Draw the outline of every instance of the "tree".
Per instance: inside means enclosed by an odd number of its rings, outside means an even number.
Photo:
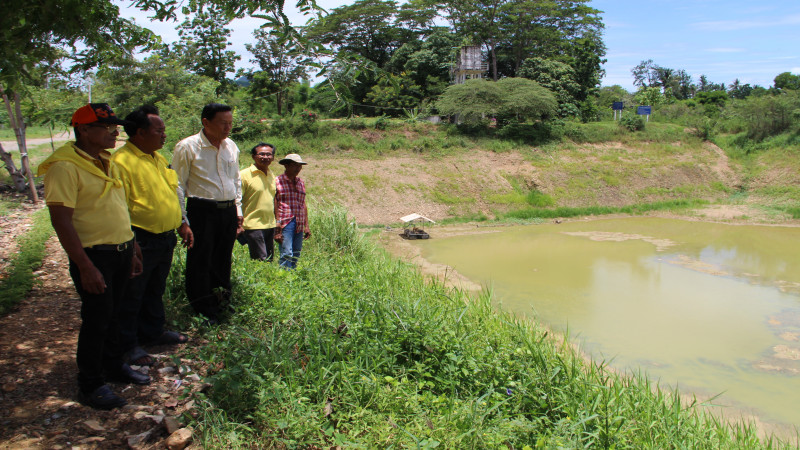
[[[423,40],[416,40],[408,42],[394,52],[386,68],[392,74],[411,79],[417,90],[415,96],[420,101],[437,97],[442,93],[449,83],[450,77],[450,62],[453,58],[453,50],[459,47],[460,41],[458,36],[444,28],[439,27]]]
[[[184,67],[193,73],[211,78],[220,83],[219,93],[228,85],[227,74],[235,71],[235,62],[242,58],[233,51],[225,49],[230,45],[229,39],[231,30],[225,26],[231,21],[220,9],[211,7],[205,10],[198,10],[192,19],[187,19],[175,29],[179,31],[180,40],[162,52],[163,57],[178,59]]]
[[[119,16],[119,8],[110,0],[40,0],[35,2],[6,2],[0,17],[0,76],[0,88],[9,113],[9,117],[20,145],[23,171],[17,170],[10,155],[0,147],[0,155],[18,188],[27,174],[32,198],[36,199],[32,171],[27,167],[27,152],[25,146],[25,128],[19,101],[29,85],[37,85],[31,75],[35,68],[45,68],[40,73],[46,75],[68,70],[75,72],[85,71],[112,60],[131,57],[133,49],[152,50],[159,41],[150,31],[139,27],[134,23]],[[204,5],[216,6],[228,19],[248,15],[264,19],[267,26],[280,28],[289,33],[292,29],[288,18],[283,12],[283,0],[192,0],[191,5],[201,9]],[[152,12],[157,20],[174,19],[179,2],[171,0],[130,0],[132,5],[142,10]],[[318,10],[315,0],[298,0],[297,6],[306,14]]]
[[[596,92],[605,73],[601,66],[607,61],[603,57],[606,51],[606,48],[602,41],[601,36],[596,32],[590,32],[586,36],[575,40],[571,48],[572,59],[569,63],[575,71],[575,82],[580,86],[575,99],[582,103],[592,94]]]
[[[640,105],[645,105],[654,106],[667,103],[667,100],[659,87],[652,86],[648,87],[642,86],[634,95],[634,101]]]
[[[733,83],[728,86],[728,94],[731,98],[738,99],[744,99],[748,97],[753,91],[753,87],[749,84],[741,84],[740,80],[737,78]]]
[[[313,63],[312,59],[302,53],[302,49],[298,48],[295,42],[282,39],[281,36],[267,30],[260,29],[253,32],[256,39],[256,44],[245,44],[246,49],[255,56],[249,61],[256,64],[260,67],[260,72],[250,72],[247,76],[251,81],[250,92],[256,97],[271,95],[275,95],[278,115],[283,115],[283,105],[290,86],[298,81],[307,79],[307,68]]]
[[[561,0],[544,2],[536,0],[481,0],[477,2],[469,0],[441,0],[441,9],[457,34],[466,36],[472,43],[484,45],[489,55],[492,77],[496,80],[503,76],[513,77],[525,59],[535,56],[547,59],[557,59],[572,66],[578,76],[578,82],[583,87],[585,79],[592,88],[596,87],[601,77],[600,66],[586,52],[593,53],[599,62],[606,53],[601,38],[603,26],[599,16],[600,11],[586,5],[587,0]],[[597,83],[591,84],[596,79]]]
[[[710,81],[708,79],[705,75],[701,75],[698,83],[697,90],[698,92],[725,91],[725,85],[721,83],[717,84]]]
[[[634,78],[633,86],[641,87],[649,87],[654,86],[657,82],[657,75],[655,71],[656,66],[652,59],[641,61],[638,65],[631,69],[631,72]]]
[[[144,104],[154,105],[165,100],[171,96],[186,96],[189,90],[193,89],[204,80],[212,81],[217,88],[219,83],[206,77],[189,72],[180,62],[172,59],[166,58],[159,54],[153,54],[142,61],[129,60],[107,65],[98,70],[95,84],[93,88],[96,97],[101,98],[113,105],[119,115],[123,115]]]
[[[601,109],[610,110],[614,102],[623,102],[625,107],[628,108],[633,106],[633,98],[632,94],[619,85],[614,85],[612,86],[605,86],[599,89],[596,95],[596,102]]]
[[[497,114],[501,107],[502,101],[502,93],[496,82],[491,82],[481,79],[471,79],[462,84],[450,85],[435,104],[441,114],[447,115],[458,116],[459,120],[469,124],[478,124],[487,117]]]
[[[395,25],[395,20],[398,9],[395,0],[357,0],[355,3],[333,9],[330,13],[311,26],[307,31],[308,38],[328,46],[336,53],[342,53],[352,55],[358,55],[374,63],[379,67],[383,67],[389,60],[393,52],[411,37],[411,32]]]
[[[466,123],[476,124],[490,116],[498,116],[498,119],[507,121],[512,118],[518,121],[545,119],[554,115],[557,110],[557,101],[551,92],[534,81],[522,78],[505,78],[497,82],[480,79],[467,80],[464,84],[452,85],[443,93],[436,105],[441,113],[447,115],[458,115],[459,119]]]
[[[795,75],[789,72],[783,72],[775,77],[774,82],[774,86],[776,89],[787,90],[800,90],[800,75]]]
[[[42,77],[63,71],[62,67],[71,65],[79,69],[92,67],[102,60],[129,55],[134,48],[151,45],[154,41],[151,33],[120,17],[118,7],[109,0],[43,0],[35,2],[12,2],[5,4],[0,19],[0,75],[0,90],[19,146],[22,170],[17,169],[10,154],[0,147],[0,155],[18,190],[24,190],[26,175],[31,198],[37,200],[32,171],[29,166],[25,141],[25,122],[22,115],[21,100],[26,93],[27,86],[39,84]]]
[[[496,83],[501,90],[502,100],[498,113],[498,121],[503,122],[501,118],[514,118],[518,121],[547,119],[555,115],[557,111],[557,102],[554,94],[535,81],[522,78],[503,78]]]
[[[575,80],[576,76],[574,69],[569,65],[556,61],[536,57],[526,59],[518,72],[518,76],[533,80],[554,93],[559,105],[559,115],[563,117],[578,115],[579,111],[578,108],[580,87]]]

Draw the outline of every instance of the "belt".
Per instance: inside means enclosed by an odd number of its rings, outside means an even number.
[[[113,251],[122,252],[132,248],[134,240],[133,239],[126,242],[118,244],[100,244],[85,248],[91,250],[109,251]]]
[[[189,197],[188,200],[189,204],[193,204],[196,206],[211,208],[223,209],[230,208],[235,206],[235,200],[222,201],[218,201],[193,197]]]

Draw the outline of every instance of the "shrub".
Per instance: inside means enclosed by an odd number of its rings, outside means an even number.
[[[305,110],[303,114],[280,118],[274,121],[270,128],[271,134],[287,137],[299,137],[308,135],[316,137],[327,135],[329,131],[328,127],[316,121],[316,115],[310,116]]]
[[[554,120],[546,122],[537,122],[532,124],[518,123],[511,123],[504,126],[498,131],[497,136],[508,139],[517,139],[529,144],[534,145],[542,144],[548,142],[561,140],[565,133],[565,123],[561,120]]]
[[[627,114],[623,114],[619,121],[619,126],[626,129],[630,131],[642,131],[645,127],[645,121],[643,117],[639,115]]]

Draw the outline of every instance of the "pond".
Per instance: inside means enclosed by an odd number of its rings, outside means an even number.
[[[676,386],[701,398],[722,394],[712,402],[721,406],[724,413],[755,415],[762,421],[780,425],[800,425],[800,228],[761,226],[742,226],[653,218],[623,218],[498,228],[486,233],[440,238],[433,229],[434,239],[416,242],[427,261],[451,266],[462,275],[493,290],[495,297],[504,309],[542,321],[555,330],[567,331],[594,360],[606,360],[614,368],[630,371],[642,370],[665,386]]]

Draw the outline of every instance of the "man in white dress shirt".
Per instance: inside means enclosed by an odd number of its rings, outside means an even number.
[[[199,133],[184,139],[175,146],[171,167],[177,172],[179,184],[178,193],[183,215],[183,222],[189,227],[181,227],[179,231],[189,228],[194,236],[194,245],[187,251],[185,281],[187,298],[196,312],[206,317],[207,323],[213,325],[219,322],[220,316],[230,298],[231,286],[231,260],[233,245],[242,225],[241,186],[239,171],[239,150],[236,144],[228,137],[232,128],[233,114],[230,106],[214,103],[204,106],[201,116],[203,128]]]

